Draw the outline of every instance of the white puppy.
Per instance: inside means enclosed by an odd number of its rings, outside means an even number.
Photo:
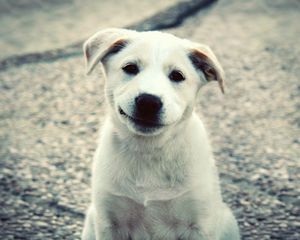
[[[101,63],[106,74],[105,93],[108,109],[107,118],[102,129],[100,142],[94,158],[92,178],[92,202],[87,214],[82,239],[87,240],[95,239],[100,240],[174,240],[178,239],[185,240],[239,240],[239,231],[234,217],[228,207],[223,203],[220,191],[218,176],[210,145],[203,124],[194,111],[194,107],[199,89],[208,81],[217,80],[223,92],[223,72],[216,58],[210,49],[206,46],[181,39],[169,34],[158,32],[139,32],[122,29],[108,29],[96,33],[84,43],[84,50],[88,72]]]

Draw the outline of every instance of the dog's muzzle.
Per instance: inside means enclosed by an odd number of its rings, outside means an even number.
[[[163,104],[160,98],[154,95],[148,94],[141,94],[135,98],[134,105],[134,110],[132,114],[132,116],[130,116],[126,113],[120,108],[119,110],[120,114],[126,117],[132,121],[136,126],[144,128],[156,128],[161,127],[163,126],[160,121],[160,115]]]

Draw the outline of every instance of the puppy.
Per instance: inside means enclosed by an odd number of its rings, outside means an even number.
[[[106,76],[105,89],[105,96],[108,107],[107,117],[102,130],[99,145],[94,157],[92,177],[92,200],[88,211],[82,236],[82,240],[177,240],[239,240],[239,232],[235,218],[229,209],[222,201],[217,171],[209,141],[202,122],[193,110],[199,89],[208,82],[217,81],[221,90],[224,91],[223,71],[215,56],[207,46],[182,39],[166,33],[156,32],[139,32],[122,29],[108,29],[96,33],[83,44],[88,74],[98,65],[102,66]]]

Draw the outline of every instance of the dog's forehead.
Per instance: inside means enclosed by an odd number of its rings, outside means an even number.
[[[182,47],[182,39],[178,38],[173,35],[167,33],[157,32],[143,32],[139,34],[137,34],[135,39],[133,39],[133,44],[138,44],[146,46],[151,49],[157,49],[157,50],[178,48]]]
[[[182,39],[179,38],[171,34],[162,32],[154,31],[150,31],[148,32],[140,32],[140,33],[136,35],[136,39],[143,40],[146,42],[158,41],[161,42],[169,42],[172,44],[179,44]]]
[[[142,60],[149,61],[152,59],[156,61],[170,59],[170,58],[182,55],[186,53],[184,46],[184,40],[177,37],[173,35],[167,33],[157,32],[141,32],[130,39],[130,44],[128,44],[127,51],[125,49],[125,52],[133,57],[136,57]]]

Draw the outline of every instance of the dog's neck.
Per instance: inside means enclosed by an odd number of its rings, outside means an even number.
[[[133,133],[127,132],[122,127],[122,131],[113,123],[112,119],[107,119],[104,135],[106,147],[109,152],[110,160],[115,163],[109,166],[109,172],[106,167],[95,171],[101,171],[107,169],[101,174],[108,174],[108,178],[113,185],[110,190],[115,194],[129,194],[130,189],[124,187],[129,186],[134,189],[141,188],[150,200],[161,194],[154,189],[162,189],[170,194],[165,197],[171,198],[186,191],[188,185],[190,190],[196,187],[202,189],[201,191],[211,193],[217,182],[217,177],[212,154],[204,128],[200,120],[196,114],[192,114],[190,118],[185,119],[180,125],[170,129],[163,134],[152,137],[146,137],[134,135]],[[215,179],[210,186],[207,187],[206,180],[211,178]],[[136,196],[132,193],[130,197]]]
[[[160,164],[160,162],[177,161],[182,162],[179,164],[186,164],[181,161],[188,161],[190,165],[199,164],[199,161],[206,161],[205,166],[208,165],[207,161],[212,161],[213,157],[208,138],[205,130],[201,121],[196,113],[193,113],[190,118],[186,118],[176,126],[174,126],[161,134],[151,137],[147,137],[135,135],[124,128],[120,129],[113,123],[112,119],[108,119],[109,125],[110,125],[108,134],[110,143],[115,152],[126,153],[124,156],[132,156],[126,160],[134,164],[142,159],[146,162],[150,162]]]

